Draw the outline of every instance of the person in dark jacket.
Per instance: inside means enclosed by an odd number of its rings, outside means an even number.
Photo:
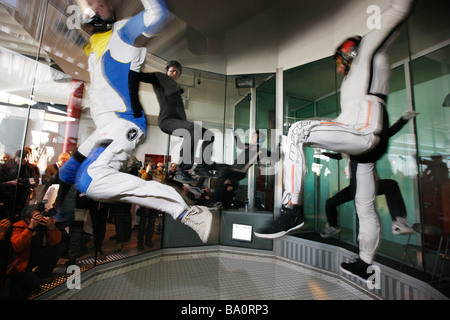
[[[377,182],[377,195],[385,195],[392,220],[392,234],[402,234],[413,233],[414,231],[406,222],[407,213],[403,198],[397,182],[391,179],[379,179]],[[340,232],[337,219],[338,214],[336,208],[340,205],[354,199],[355,179],[350,179],[350,185],[340,191],[326,201],[326,213],[328,222],[326,226],[320,233],[323,238],[327,238],[336,233]],[[374,149],[372,153],[373,159],[378,160],[384,153],[387,149],[388,143],[388,139],[394,135],[411,119],[415,117],[417,113],[413,111],[406,111],[398,121],[388,129],[386,134],[380,142],[379,147]],[[331,153],[325,152],[324,155],[337,160],[342,159],[342,155],[338,153]],[[359,157],[349,157],[357,162]],[[350,169],[350,177],[352,175]]]
[[[131,100],[133,105],[139,106],[140,104],[138,93],[139,87],[139,82],[143,82],[152,84],[160,106],[160,112],[158,118],[158,125],[163,132],[170,135],[179,136],[184,138],[183,145],[180,152],[180,157],[181,161],[178,165],[178,169],[174,176],[174,180],[181,183],[194,183],[198,182],[187,172],[193,167],[197,145],[203,138],[201,160],[194,169],[194,173],[200,177],[210,177],[214,176],[209,170],[209,165],[212,165],[211,152],[205,152],[206,148],[214,142],[214,136],[212,132],[202,127],[198,123],[189,121],[188,122],[181,95],[183,91],[176,82],[179,78],[182,72],[182,67],[180,63],[176,61],[170,61],[167,65],[165,74],[160,72],[148,73],[130,71],[129,79]]]

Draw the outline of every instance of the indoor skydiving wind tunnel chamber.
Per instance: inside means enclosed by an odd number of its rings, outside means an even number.
[[[187,118],[214,132],[213,162],[232,164],[242,150],[237,147],[232,131],[239,132],[241,140],[248,143],[252,131],[260,129],[267,133],[261,147],[273,150],[295,121],[313,118],[334,119],[340,112],[340,88],[344,78],[337,73],[333,57],[336,47],[347,37],[369,32],[368,19],[374,16],[367,2],[354,0],[314,2],[308,1],[199,1],[186,6],[179,1],[166,0],[170,15],[168,26],[152,39],[140,39],[147,50],[143,72],[164,72],[167,61],[176,60],[182,64],[183,72],[178,82],[183,90],[182,97]],[[448,266],[443,258],[449,231],[448,176],[450,153],[448,145],[449,120],[448,105],[449,85],[449,2],[442,0],[433,1],[417,0],[414,10],[389,51],[391,70],[387,108],[391,126],[409,109],[420,113],[391,138],[387,153],[376,163],[378,178],[396,181],[405,203],[407,223],[438,227],[444,231],[439,253],[440,238],[417,232],[410,235],[393,234],[388,200],[382,195],[375,199],[381,226],[381,240],[375,262],[394,270],[387,275],[393,278],[407,276],[411,282],[399,284],[403,288],[416,288],[412,283],[416,280],[440,291],[445,291]],[[57,162],[58,155],[75,150],[96,129],[91,114],[90,84],[87,57],[78,46],[91,36],[87,29],[71,28],[77,8],[83,13],[88,1],[46,1],[0,0],[0,73],[0,154],[7,153],[13,158],[16,151],[31,148],[29,162],[38,167],[41,181],[47,167]],[[326,150],[305,148],[308,167],[303,190],[304,198],[305,226],[296,234],[274,241],[259,239],[252,232],[278,214],[282,199],[284,160],[263,162],[252,167],[233,192],[233,207],[213,212],[214,224],[211,241],[205,245],[188,229],[161,213],[155,214],[153,247],[144,246],[144,250],[137,250],[137,207],[130,208],[131,240],[125,241],[122,248],[116,239],[116,220],[107,213],[102,250],[107,259],[101,261],[93,248],[93,227],[83,220],[78,222],[83,241],[87,241],[87,251],[77,258],[85,269],[158,251],[221,246],[247,250],[259,250],[336,273],[340,261],[358,249],[358,222],[352,201],[338,207],[340,232],[325,240],[319,234],[327,224],[326,201],[349,184],[345,163],[322,155]],[[140,83],[140,98],[147,124],[147,136],[132,155],[143,164],[151,160],[163,163],[167,172],[172,162],[178,163],[182,139],[162,133],[158,125],[159,105],[151,85]],[[115,19],[133,16],[144,10],[140,0],[113,0]],[[369,3],[382,11],[388,7],[390,0],[377,0]],[[423,284],[401,298],[417,297],[416,292],[428,291]],[[389,282],[392,286],[381,290],[380,296],[391,298],[394,282]],[[53,272],[64,273],[67,260],[61,259]],[[205,185],[214,191],[216,179],[205,179]],[[407,245],[419,246],[420,251],[407,250],[405,258],[404,251]],[[195,195],[186,194],[189,201],[195,201]]]

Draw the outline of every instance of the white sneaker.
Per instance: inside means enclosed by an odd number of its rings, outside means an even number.
[[[182,223],[188,226],[194,230],[199,236],[203,243],[207,243],[210,235],[212,224],[213,217],[211,212],[209,211],[207,207],[201,206],[192,206],[184,216],[181,220]]]
[[[339,233],[341,231],[339,227],[334,227],[330,226],[327,222],[325,229],[321,230],[320,233],[321,237],[324,238],[328,238],[334,234]]]
[[[407,224],[406,219],[402,217],[398,217],[395,219],[397,220],[392,222],[392,233],[396,235],[404,234],[408,234],[413,233],[415,232],[413,228]]]

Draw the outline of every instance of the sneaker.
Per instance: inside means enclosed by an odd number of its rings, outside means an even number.
[[[267,223],[261,228],[254,232],[255,236],[265,239],[273,239],[281,237],[288,233],[300,228],[304,225],[304,223],[302,211],[302,207],[296,205],[292,208],[288,208],[283,205],[281,209],[281,213],[279,217],[275,220]]]
[[[223,205],[223,203],[221,202],[212,202],[205,205],[210,209],[215,210],[219,210]]]
[[[117,242],[116,247],[114,251],[116,253],[120,252],[124,247],[124,244],[122,243],[118,243]]]
[[[181,220],[182,223],[188,226],[194,230],[199,236],[203,243],[207,243],[210,235],[212,224],[212,214],[207,207],[201,206],[192,206],[184,215]]]
[[[340,270],[349,275],[354,276],[361,280],[365,282],[373,282],[368,278],[373,275],[368,269],[371,265],[366,263],[359,258],[359,257],[350,262],[345,262],[341,263],[340,268]]]
[[[331,226],[327,223],[325,229],[321,230],[320,233],[321,237],[324,238],[328,238],[334,234],[338,233],[341,231],[339,227],[335,227]]]
[[[215,175],[213,174],[205,168],[200,167],[199,169],[198,167],[194,169],[194,174],[198,176],[199,177],[207,177],[205,178],[215,177]]]
[[[97,253],[97,259],[102,260],[106,260],[107,257],[105,253],[101,250],[100,249]]]
[[[415,232],[413,228],[407,224],[405,218],[401,217],[396,217],[396,220],[392,222],[392,233],[395,235],[406,234],[410,234]]]
[[[197,181],[197,180],[192,177],[188,172],[182,171],[177,171],[175,174],[173,179],[178,182],[183,183],[189,184],[198,182]]]

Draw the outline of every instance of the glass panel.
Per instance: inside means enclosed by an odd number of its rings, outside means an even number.
[[[339,107],[336,97],[336,80],[334,59],[326,58],[284,72],[285,94],[285,101],[284,134],[287,134],[289,127],[297,121],[317,117],[334,118]],[[304,148],[306,158],[307,170],[304,182],[303,200],[306,225],[302,230],[315,231],[324,226],[326,219],[324,208],[326,201],[334,192],[338,188],[338,184],[329,185],[333,181],[338,181],[339,173],[337,161],[331,160],[324,156],[320,155],[320,151],[309,147]]]
[[[247,132],[250,128],[250,108],[251,96],[249,95],[244,98],[236,104],[235,109],[234,129],[237,131],[237,129],[241,129],[242,131],[240,134]],[[243,140],[241,141],[248,143],[248,136],[243,135],[239,137]],[[236,149],[234,157],[237,157],[238,153]]]
[[[36,166],[36,153],[22,152],[30,144],[24,144],[27,131],[34,123],[28,119],[32,117],[40,118],[44,114],[39,110],[41,106],[34,96],[35,77],[39,77],[43,73],[50,77],[49,73],[38,60],[46,61],[44,57],[38,58],[40,35],[30,25],[42,18],[45,6],[40,2],[30,4],[31,8],[14,2],[8,5],[0,5],[1,26],[0,31],[0,71],[2,75],[0,82],[0,154],[2,154],[2,162],[8,158],[10,162],[1,164],[1,183],[8,182],[8,186],[1,191],[0,208],[0,220],[8,217],[12,218],[20,214],[22,209],[40,181],[39,172]],[[29,20],[29,25],[22,25],[16,19],[30,15],[33,19]],[[20,175],[20,183],[16,185],[15,181]],[[33,8],[32,15],[28,10]],[[32,29],[33,33],[29,33]]]
[[[444,43],[448,42],[450,29],[448,14],[450,6],[448,1],[444,0],[426,1],[428,0],[416,0],[414,11],[408,20],[408,22],[410,49],[412,56],[419,54],[424,51],[429,51],[430,48],[441,47],[443,42]],[[408,46],[405,42],[402,44],[405,49]]]
[[[198,162],[190,172],[195,180],[191,185],[184,184],[182,192],[189,204],[205,204],[203,198],[197,197],[198,191],[207,188],[211,193],[211,200],[205,203],[209,205],[219,202],[223,204],[223,210],[244,212],[246,207],[248,211],[261,210],[268,204],[273,208],[273,191],[265,191],[273,187],[273,175],[266,174],[271,164],[269,163],[256,166],[246,166],[248,157],[244,157],[248,149],[244,144],[253,144],[250,132],[250,128],[262,129],[267,139],[261,144],[265,148],[270,148],[274,138],[270,130],[274,125],[273,119],[275,95],[274,90],[274,77],[270,75],[261,75],[225,77],[201,72],[201,86],[196,83],[191,89],[189,96],[185,101],[186,112],[188,121],[196,121],[207,129],[214,129],[215,139],[213,146],[213,165],[208,167],[211,173],[215,173],[216,178],[202,178],[197,175]],[[181,230],[168,219],[164,219],[167,223],[165,230],[164,247],[200,245],[193,235],[181,237],[174,239],[173,235]],[[183,138],[170,136],[169,155],[171,162],[179,163],[182,158],[179,151],[183,149]],[[231,166],[242,173],[230,172]],[[210,111],[211,115],[209,122],[203,120],[208,117]],[[198,73],[198,69],[187,72]],[[197,155],[201,152],[197,146]],[[255,208],[251,208],[251,204],[256,204]],[[182,89],[186,87],[181,83]]]
[[[276,114],[275,107],[276,103],[275,94],[275,77],[273,77],[257,88],[256,99],[256,129],[260,131],[266,137],[260,144],[260,148],[264,148],[276,152],[277,146],[275,146],[276,132],[275,124]],[[275,172],[271,170],[275,164],[278,157],[273,157],[267,153],[270,158],[266,159],[261,159],[259,164],[254,167],[255,177],[255,188],[254,209],[272,212],[274,211],[274,194]]]
[[[251,95],[249,91],[248,95],[240,93],[240,95],[246,96],[236,104],[234,110],[234,122],[233,131],[236,135],[236,138],[233,137],[231,141],[232,158],[228,158],[226,163],[231,165],[235,163],[240,155],[244,150],[243,146],[237,142],[239,141],[242,143],[249,143],[249,137],[248,135],[250,127],[250,109]],[[247,203],[248,206],[248,174],[243,179],[239,181],[239,185],[232,187],[233,189],[234,201],[225,205],[225,209],[235,209],[244,208]],[[232,89],[231,93],[237,89]],[[238,90],[242,93],[242,88]]]
[[[421,219],[415,220],[425,224],[442,228],[447,235],[450,231],[449,204],[449,178],[448,174],[450,149],[449,136],[449,125],[448,96],[450,91],[449,58],[450,49],[448,44],[450,31],[450,26],[448,17],[449,7],[449,2],[444,0],[432,1],[419,0],[408,24],[410,43],[410,49],[413,60],[410,66],[412,76],[414,105],[419,114],[416,119],[416,138],[418,146],[417,158],[419,171],[419,186],[416,196],[422,200],[416,206],[421,209]],[[438,247],[439,240],[435,237],[426,236],[416,241],[424,246],[424,248],[433,250]],[[425,256],[424,266],[430,272],[435,261],[433,257]],[[422,261],[418,260],[419,268]],[[407,197],[405,202],[409,202]]]
[[[448,59],[450,52],[450,45],[414,60],[411,67],[413,73],[415,106],[420,114],[417,118],[417,126],[419,149],[420,177],[422,204],[423,223],[429,225],[440,227],[448,234],[450,230],[449,218],[450,214],[448,198],[450,183],[448,170],[450,166],[450,147],[449,140],[450,124],[449,104],[450,82],[450,66]],[[426,248],[433,249],[437,247],[438,240],[429,237],[424,239]]]
[[[415,155],[416,151],[413,133],[413,121],[409,121],[409,123],[405,123],[401,130],[390,137],[389,146],[387,152],[381,159],[377,161],[376,166],[378,177],[378,192],[387,192],[376,197],[376,206],[381,225],[381,243],[378,252],[385,254],[393,258],[401,259],[403,252],[403,245],[407,240],[408,235],[398,235],[393,233],[392,229],[392,225],[397,216],[404,217],[409,225],[413,225],[418,219],[415,208],[414,191],[416,183],[417,169]],[[392,70],[390,82],[390,91],[388,101],[386,106],[389,114],[390,125],[393,126],[408,109],[408,97],[405,76],[405,67],[402,65]],[[395,205],[395,201],[400,201],[401,205]],[[399,193],[397,195],[395,186],[398,186]],[[385,186],[394,186],[388,189]]]
[[[183,72],[178,82],[183,91],[183,101],[185,108],[186,116],[188,121],[195,123],[209,131],[205,134],[199,133],[199,138],[208,140],[211,140],[211,135],[214,135],[214,141],[206,151],[205,149],[205,154],[201,154],[200,143],[195,151],[195,163],[207,161],[212,163],[205,158],[206,154],[212,154],[211,162],[223,163],[224,151],[223,152],[224,143],[224,102],[226,77],[219,75],[183,67]],[[169,153],[169,162],[179,163],[181,161],[180,154],[183,139],[175,136],[170,136]],[[159,109],[155,116],[159,114]],[[154,129],[160,130],[158,127]]]
[[[218,201],[213,198],[215,187],[215,180],[207,177],[197,170],[205,164],[204,170],[212,174],[217,172],[225,158],[229,157],[227,139],[229,139],[229,126],[225,120],[226,115],[224,102],[227,80],[225,76],[189,68],[183,66],[183,71],[178,83],[183,91],[183,101],[187,122],[194,123],[193,137],[186,130],[185,135],[177,136],[176,132],[170,135],[162,134],[167,141],[166,158],[168,165],[175,164],[178,170],[185,171],[193,181],[189,183],[180,183],[174,172],[169,172],[170,176],[166,184],[175,188],[183,197],[187,204],[210,205]],[[173,221],[172,217],[165,217],[164,238],[163,247],[178,247],[203,245],[196,234],[187,227]],[[152,131],[161,136],[161,130],[160,126],[155,126]],[[195,149],[191,151],[191,145],[185,143],[191,140],[196,141]],[[154,140],[146,149],[148,151],[156,147]],[[218,244],[218,239],[211,240],[210,244]],[[189,157],[192,151],[194,158]],[[159,115],[159,109],[155,116]]]

